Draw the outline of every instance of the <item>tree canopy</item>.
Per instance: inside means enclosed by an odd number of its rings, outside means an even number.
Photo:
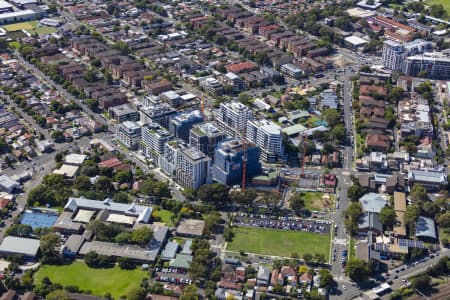
[[[393,228],[397,221],[396,218],[396,214],[394,209],[390,206],[387,206],[383,207],[380,213],[380,219],[382,224],[387,228]]]
[[[214,204],[218,205],[227,203],[228,199],[228,189],[225,185],[218,183],[214,183],[212,184],[208,184],[202,185],[198,191],[197,195],[199,200],[203,202]]]
[[[367,280],[370,273],[369,266],[367,263],[362,260],[355,258],[350,258],[346,267],[346,272],[349,277],[354,281],[359,282],[363,282]]]

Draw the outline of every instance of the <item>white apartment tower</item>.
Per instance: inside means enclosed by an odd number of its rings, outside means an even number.
[[[171,135],[167,130],[157,123],[150,123],[143,126],[142,129],[142,134],[141,149],[145,156],[156,161],[158,161],[159,156],[163,154],[165,149],[165,144],[171,139]]]
[[[226,132],[229,136],[235,136],[237,131],[238,133],[245,131],[246,127],[247,121],[253,119],[253,115],[251,111],[248,107],[241,103],[234,101],[230,102],[220,104],[219,112],[217,113],[217,117],[218,127]]]
[[[211,159],[205,155],[205,154],[193,147],[189,147],[179,151],[177,156],[176,173],[176,181],[181,185],[186,188],[190,188],[195,190],[199,188],[204,184],[211,183]]]
[[[280,126],[276,124],[271,121],[265,120],[251,120],[247,122],[247,127],[246,136],[247,140],[254,143],[261,148],[261,159],[266,162],[271,163],[276,162],[282,159],[284,155],[284,148],[282,140],[282,130]]]

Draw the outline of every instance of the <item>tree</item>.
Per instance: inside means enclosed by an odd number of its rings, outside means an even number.
[[[20,237],[25,237],[30,236],[33,231],[32,227],[28,225],[24,224],[12,224],[6,231],[6,235],[8,235]]]
[[[142,300],[146,299],[146,294],[147,294],[144,288],[140,287],[138,287],[129,291],[127,297],[128,300]]]
[[[136,266],[134,262],[130,259],[126,257],[119,257],[117,261],[118,264],[121,269],[130,270],[134,269]]]
[[[258,194],[254,189],[246,189],[245,191],[239,190],[234,190],[230,192],[229,196],[231,201],[236,204],[239,205],[246,206],[251,205],[256,198],[257,198]]]
[[[334,126],[330,133],[330,136],[334,139],[336,143],[340,144],[343,143],[346,137],[346,132],[345,128],[343,124],[336,124],[338,125]]]
[[[170,197],[170,194],[171,195],[169,186],[167,182],[163,182],[152,179],[147,179],[142,182],[141,189],[141,194],[153,197],[158,201],[165,197]]]
[[[89,176],[84,175],[80,175],[75,179],[74,184],[74,188],[75,188],[79,190],[90,190],[92,186]]]
[[[143,246],[147,245],[150,241],[153,235],[153,231],[148,227],[140,227],[140,228],[133,230],[131,234],[131,240],[132,242],[140,245],[141,246]]]
[[[59,154],[58,152],[55,156],[55,162],[62,162],[63,158],[63,154],[59,152]]]
[[[414,184],[412,188],[411,187],[410,197],[414,202],[421,201],[425,201],[427,198],[427,192],[425,188],[420,184]]]
[[[100,255],[94,251],[91,251],[85,254],[84,260],[87,265],[92,268],[103,268],[110,267],[114,261],[111,257],[103,255]]]
[[[114,241],[119,244],[126,244],[130,243],[131,239],[131,233],[124,231],[126,232],[119,233],[116,237],[115,235]]]
[[[430,12],[431,16],[438,18],[440,18],[447,14],[442,4],[432,4],[430,8]]]
[[[358,227],[358,223],[359,219],[362,214],[363,213],[361,204],[358,202],[352,202],[344,213],[344,214],[346,218],[344,224],[347,230],[353,235],[357,233]]]
[[[338,124],[340,123],[341,115],[336,109],[327,109],[325,110],[324,110],[322,115],[323,115],[324,120],[327,122],[328,126],[328,127],[332,128]]]
[[[198,191],[197,195],[199,200],[203,202],[214,204],[222,204],[227,203],[228,199],[228,189],[225,185],[218,183],[214,183],[212,184],[208,184],[202,185]]]
[[[251,103],[252,97],[248,94],[243,92],[239,94],[237,100],[243,104],[246,105],[250,105]]]
[[[309,253],[304,253],[303,256],[303,260],[307,263],[311,262],[313,259],[313,255]]]
[[[95,187],[97,190],[98,191],[108,193],[112,191],[113,189],[112,181],[111,178],[105,176],[101,176],[99,177],[98,177],[96,182],[95,183]]]
[[[217,212],[213,212],[206,217],[205,222],[204,232],[202,232],[206,235],[209,235],[215,233],[216,233],[217,226],[221,220],[220,214]]]
[[[446,212],[438,217],[437,221],[440,226],[444,228],[449,228],[450,226],[450,212]]]
[[[115,181],[119,182],[120,183],[127,183],[131,181],[133,177],[131,171],[127,171],[123,170],[124,171],[118,171],[115,176]]]
[[[305,203],[302,197],[301,193],[296,193],[289,198],[289,204],[291,209],[297,212],[301,211],[305,206]]]
[[[198,294],[198,289],[196,285],[194,284],[193,284],[186,286],[183,290],[183,292],[179,299],[180,300],[197,300],[199,299]]]
[[[397,103],[401,100],[402,100],[404,92],[403,88],[399,87],[393,87],[389,92],[387,99],[392,103]]]
[[[335,286],[336,284],[336,282],[335,282],[332,274],[326,269],[320,269],[319,273],[320,275],[320,287],[328,290]]]
[[[360,183],[355,183],[348,189],[347,193],[347,197],[351,200],[353,201],[357,201],[365,194],[365,190],[358,184]]]
[[[367,280],[370,272],[368,264],[362,260],[355,258],[351,258],[348,262],[346,269],[346,272],[349,277],[354,281],[359,282],[363,282]]]
[[[389,228],[393,228],[397,221],[396,219],[396,215],[395,211],[392,207],[388,206],[384,206],[386,207],[383,207],[380,213],[380,220],[384,227]]]
[[[45,298],[45,299],[50,300],[70,300],[72,299],[69,295],[67,291],[62,289],[58,289],[49,293]]]
[[[314,256],[314,258],[316,262],[316,263],[320,264],[326,262],[326,259],[324,254],[320,253],[316,253]]]
[[[44,261],[54,261],[54,260],[59,258],[59,249],[61,242],[61,240],[58,234],[52,232],[41,236],[40,241],[40,250],[43,257]]]
[[[95,70],[93,69],[88,69],[85,74],[84,77],[84,79],[88,82],[92,82],[90,83],[97,81],[97,75]]]
[[[57,143],[64,141],[65,138],[63,132],[59,130],[54,130],[51,134],[51,138],[52,138],[56,141],[54,142],[59,142]]]
[[[412,286],[413,288],[418,290],[423,293],[429,291],[431,288],[431,277],[427,275],[421,275],[417,277],[412,281]]]
[[[116,193],[113,198],[114,202],[123,203],[128,203],[129,201],[129,197],[128,193],[127,193],[123,191],[120,191]]]
[[[128,55],[130,52],[130,48],[129,48],[127,43],[122,41],[117,41],[113,46],[113,48],[118,50],[120,51],[122,55]]]
[[[409,226],[410,230],[410,232],[413,232],[415,227],[415,223],[416,223],[418,219],[420,214],[420,210],[417,205],[413,204],[408,206],[407,207],[404,216],[404,222]]]

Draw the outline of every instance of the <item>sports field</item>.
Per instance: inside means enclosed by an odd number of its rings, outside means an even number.
[[[6,25],[2,26],[2,27],[10,33],[13,32],[24,30],[31,34],[35,33],[39,35],[51,34],[57,31],[57,29],[53,27],[45,26],[40,26],[38,21],[28,21],[30,22],[25,22]]]
[[[77,286],[83,290],[91,290],[93,295],[103,296],[108,291],[116,299],[123,295],[127,295],[130,290],[139,286],[143,278],[147,276],[146,272],[137,267],[135,270],[122,270],[116,265],[114,268],[100,269],[89,268],[83,261],[76,261],[69,265],[46,265],[41,267],[34,275],[35,283],[39,284],[44,277],[48,277],[53,283],[58,283],[64,286]]]
[[[279,230],[260,228],[239,227],[233,229],[234,236],[232,241],[227,244],[227,250],[239,252],[241,250],[247,253],[253,253],[286,257],[290,257],[294,252],[301,256],[305,253],[309,253],[313,255],[317,253],[324,254],[328,259],[330,244],[330,235],[320,235],[315,233],[296,231]]]
[[[447,13],[447,15],[450,15],[450,0],[428,0],[424,3],[428,5],[438,4],[442,4],[444,8]]]

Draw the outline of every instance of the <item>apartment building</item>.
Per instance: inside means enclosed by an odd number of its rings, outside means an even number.
[[[436,53],[423,53],[425,54],[411,56],[406,58],[403,64],[402,68],[402,72],[407,75],[412,76],[419,76],[428,78],[433,79],[446,79],[450,78],[450,58],[440,55]]]
[[[230,102],[220,104],[220,107],[216,117],[218,123],[218,127],[226,132],[229,136],[234,136],[238,133],[243,133],[246,129],[247,120],[253,120],[253,115],[251,111],[248,107],[241,103],[234,101]]]
[[[141,138],[141,128],[136,122],[132,121],[126,121],[124,122],[119,124],[116,128],[116,138],[123,144],[130,149],[136,150],[138,148]]]
[[[265,120],[249,120],[247,123],[247,127],[246,136],[247,140],[254,143],[261,148],[261,159],[264,161],[269,163],[276,162],[282,159],[284,155],[284,146],[282,140],[282,130],[280,126],[276,124],[271,121]]]
[[[171,138],[170,133],[163,127],[157,123],[150,123],[143,126],[142,129],[142,139],[141,148],[143,152],[146,157],[155,160],[153,161],[158,161],[159,156],[163,154],[165,149],[165,145]]]
[[[190,145],[201,151],[203,153],[208,156],[214,161],[214,152],[217,145],[219,143],[226,139],[226,135],[225,132],[219,129],[211,122],[207,122],[203,123],[195,124],[190,131],[190,135],[189,140]]]
[[[144,108],[139,111],[140,119],[144,124],[149,123],[158,123],[163,127],[167,129],[169,128],[169,122],[171,117],[177,113],[173,107],[166,103],[155,104]]]
[[[199,110],[195,110],[191,111],[184,111],[177,114],[172,117],[169,122],[169,132],[176,138],[182,139],[186,142],[189,142],[190,131],[193,125],[199,123],[203,122],[203,116]]]
[[[212,178],[217,181],[225,185],[232,185],[239,184],[242,179],[243,165],[242,165],[244,154],[244,142],[240,139],[231,139],[220,143],[216,148],[214,157],[215,157],[214,163],[212,167]],[[259,148],[254,143],[247,143],[246,148],[247,155],[246,172],[246,176],[250,178],[258,174],[261,169],[261,163],[259,162],[260,152]]]
[[[191,147],[180,150],[177,156],[176,171],[175,178],[177,182],[181,185],[186,188],[190,188],[196,190],[204,184],[211,183],[211,174],[210,170],[211,166],[211,159],[194,147]]]

